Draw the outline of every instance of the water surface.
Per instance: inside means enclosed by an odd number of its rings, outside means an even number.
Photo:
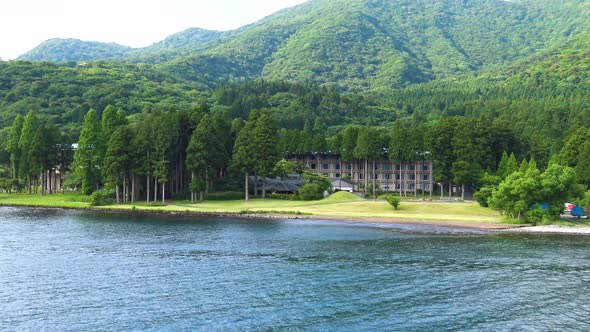
[[[340,331],[395,330],[590,330],[590,237],[545,235],[509,235],[403,225],[395,228],[320,221],[287,221],[109,216],[77,212],[0,208],[0,330],[93,331],[210,331],[289,330]]]

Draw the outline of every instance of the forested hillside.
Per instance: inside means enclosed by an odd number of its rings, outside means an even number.
[[[584,0],[521,0],[511,1],[493,0],[471,1],[449,0],[393,0],[310,0],[302,5],[279,12],[260,21],[237,30],[223,33],[199,29],[187,29],[147,48],[129,49],[115,45],[65,40],[51,40],[22,56],[22,59],[56,61],[125,58],[132,62],[163,63],[163,69],[183,78],[213,86],[222,83],[237,83],[261,77],[271,80],[292,80],[315,84],[336,84],[341,91],[378,91],[488,70],[495,70],[540,54],[551,47],[567,47],[571,41],[590,29],[590,6]]]
[[[355,91],[387,89],[501,67],[536,54],[541,50],[565,43],[588,29],[590,20],[588,4],[583,1],[511,1],[489,0],[473,2],[453,0],[433,1],[385,0],[326,1],[314,0],[292,9],[281,12],[228,36],[216,46],[192,56],[179,58],[166,65],[166,69],[183,77],[204,82],[232,82],[261,76],[268,79],[297,80],[316,84],[335,83],[340,89]]]
[[[206,87],[181,80],[142,64],[127,64],[111,62],[92,62],[81,64],[70,63],[60,64],[44,62],[9,61],[11,62],[0,62],[0,127],[9,126],[17,114],[24,115],[32,109],[44,118],[50,118],[58,124],[77,131],[85,115],[91,107],[100,111],[110,104],[125,109],[128,115],[147,110],[157,109],[167,110],[190,109],[194,103],[198,103],[207,96]]]
[[[135,62],[157,63],[167,61],[183,55],[189,55],[191,50],[210,41],[220,38],[223,34],[223,32],[207,30],[196,28],[190,28],[172,35],[147,47],[133,48],[112,43],[104,43],[89,41],[83,41],[76,39],[51,39],[44,42],[32,50],[20,56],[19,60],[64,62],[73,61],[84,61],[118,59],[131,59]]]
[[[19,60],[64,62],[71,61],[84,61],[102,59],[122,59],[132,48],[113,43],[104,43],[88,41],[89,42],[76,39],[65,39],[55,38],[44,42],[32,50],[20,56]]]

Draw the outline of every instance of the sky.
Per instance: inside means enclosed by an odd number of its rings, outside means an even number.
[[[256,21],[281,9],[303,3],[307,0],[2,0],[0,20],[0,59],[11,60],[32,49],[47,39],[56,38],[75,38],[88,41],[111,42],[133,47],[141,47],[150,45],[174,33],[193,27],[215,30],[232,30]]]

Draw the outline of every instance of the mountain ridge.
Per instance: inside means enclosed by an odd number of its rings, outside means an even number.
[[[304,82],[318,85],[333,84],[345,91],[378,91],[505,67],[515,62],[539,54],[549,48],[567,44],[581,34],[590,30],[590,5],[582,0],[548,1],[530,0],[483,0],[476,3],[457,0],[352,0],[311,0],[300,5],[285,9],[239,29],[225,32],[210,31],[196,28],[186,30],[145,48],[127,50],[124,56],[110,58],[139,63],[144,61],[181,78],[214,87],[220,84],[235,83],[258,78]]]

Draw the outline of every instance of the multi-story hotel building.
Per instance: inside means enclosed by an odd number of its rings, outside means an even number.
[[[343,162],[338,155],[326,153],[309,153],[311,154],[291,155],[289,160],[300,162],[311,171],[333,179],[343,178],[351,180],[355,186],[355,190],[359,191],[366,186],[372,185],[374,179],[377,189],[386,192],[396,192],[409,194],[413,195],[420,192],[426,194],[431,193],[434,186],[433,179],[433,170],[432,161],[426,160],[397,164],[387,159],[382,159],[374,161],[356,160],[349,162]]]

